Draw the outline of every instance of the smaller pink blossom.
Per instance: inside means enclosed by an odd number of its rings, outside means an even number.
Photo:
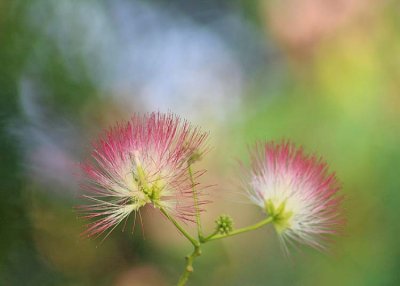
[[[195,208],[192,195],[192,182],[187,169],[193,160],[203,153],[207,134],[191,126],[187,121],[183,121],[175,114],[152,113],[142,116],[134,115],[129,122],[118,124],[106,132],[105,136],[94,143],[91,158],[81,165],[85,179],[83,187],[86,191],[85,197],[89,204],[79,207],[85,218],[93,219],[84,234],[88,236],[100,235],[109,229],[109,233],[122,221],[132,213],[136,213],[146,205],[151,205],[158,209],[163,208],[171,215],[183,221],[192,221],[195,214]],[[204,172],[195,172],[195,177],[200,175]],[[200,200],[200,204],[205,202]]]
[[[292,143],[285,140],[280,143],[270,142],[257,144],[251,153],[251,169],[245,182],[247,192],[251,200],[262,209],[268,216],[272,218],[272,222],[283,243],[284,249],[288,251],[286,243],[295,241],[321,250],[325,249],[329,236],[338,233],[344,222],[340,213],[342,198],[338,193],[340,186],[334,173],[329,173],[327,164],[321,159],[313,155],[309,156],[304,153],[302,148],[298,148]]]

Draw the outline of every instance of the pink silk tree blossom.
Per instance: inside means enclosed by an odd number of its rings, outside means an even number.
[[[340,186],[334,174],[328,171],[328,166],[322,159],[312,155],[306,155],[302,148],[298,148],[292,143],[285,140],[280,143],[270,142],[257,144],[251,153],[251,169],[247,174],[245,182],[247,192],[252,202],[259,206],[272,220],[273,224],[283,243],[285,251],[287,251],[287,243],[298,242],[321,250],[325,249],[330,235],[335,234],[340,230],[344,223],[340,213],[340,207],[342,198],[338,193]]]
[[[92,220],[83,234],[90,236],[98,236],[107,231],[110,232],[132,213],[136,214],[143,206],[150,205],[157,209],[166,210],[171,216],[184,221],[192,221],[196,211],[193,201],[192,192],[193,182],[188,171],[191,161],[195,159],[205,151],[205,142],[208,135],[173,114],[152,113],[142,116],[134,115],[129,122],[118,124],[106,132],[104,136],[93,144],[93,150],[89,159],[81,165],[85,179],[82,187],[87,191],[83,197],[87,199],[88,204],[78,207],[85,217]],[[195,172],[194,177],[201,175],[203,171]],[[205,203],[201,196],[199,204]]]

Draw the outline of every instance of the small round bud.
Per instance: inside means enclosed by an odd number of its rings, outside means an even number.
[[[216,230],[221,234],[227,234],[233,230],[233,222],[232,218],[228,215],[222,215],[215,221],[216,225]]]
[[[201,160],[202,156],[202,154],[198,152],[195,149],[192,154],[190,156],[188,160],[188,163],[191,164],[195,163],[196,162]]]
[[[203,153],[198,147],[194,146],[190,146],[189,143],[184,143],[183,148],[187,153],[187,159],[186,159],[188,164],[191,165],[198,161],[200,161],[202,158]]]

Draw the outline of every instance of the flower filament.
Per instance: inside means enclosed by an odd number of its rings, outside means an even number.
[[[136,170],[132,172],[133,178],[137,188],[137,192],[132,192],[132,197],[131,199],[133,204],[137,204],[138,208],[143,206],[148,203],[153,203],[156,208],[160,206],[161,193],[163,189],[163,185],[160,177],[149,185],[149,183],[145,172],[141,165],[137,163]]]

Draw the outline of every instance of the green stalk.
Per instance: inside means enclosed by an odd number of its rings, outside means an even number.
[[[219,232],[220,231],[216,230],[208,236],[206,237],[202,237],[200,240],[201,243],[204,243],[208,241],[213,237],[219,233]]]
[[[201,218],[200,215],[199,204],[197,191],[195,187],[195,183],[194,181],[192,168],[190,163],[188,163],[188,169],[190,180],[191,180],[193,197],[194,201],[195,210],[196,222],[198,234],[199,239],[201,240],[202,236]]]
[[[201,255],[201,252],[200,247],[195,247],[193,252],[190,255],[186,256],[186,265],[184,271],[181,276],[178,282],[177,286],[182,286],[186,285],[186,283],[190,275],[193,271],[193,261],[196,257]]]
[[[255,230],[273,221],[273,217],[269,217],[253,225],[234,230],[226,234],[219,234],[211,235],[206,238],[201,242],[205,243],[206,242],[224,238],[240,234],[246,232]]]
[[[190,241],[195,248],[200,246],[200,242],[198,241],[189,234],[175,219],[168,214],[164,208],[160,207],[160,211],[168,218],[183,235]]]
[[[218,230],[208,236],[204,238],[200,237],[200,241],[198,241],[194,238],[174,219],[167,213],[165,209],[160,208],[161,211],[175,226],[192,244],[195,247],[192,253],[186,256],[186,265],[184,270],[178,282],[177,286],[182,286],[186,285],[190,275],[194,271],[193,267],[193,263],[195,258],[201,255],[201,244],[211,241],[228,237],[232,236],[246,232],[251,231],[258,229],[267,224],[273,221],[273,217],[269,217],[253,225],[235,230],[226,234],[218,234]]]

